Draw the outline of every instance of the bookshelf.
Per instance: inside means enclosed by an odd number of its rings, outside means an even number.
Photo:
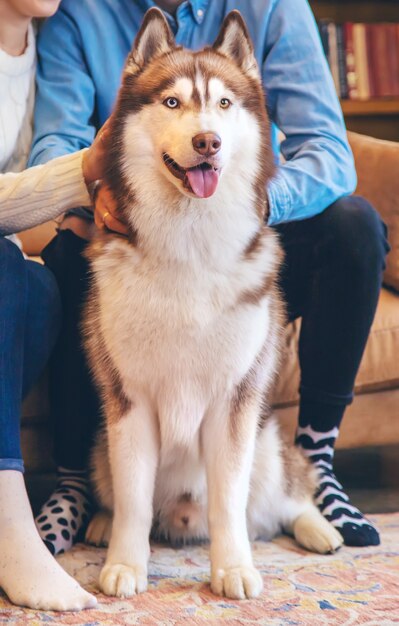
[[[353,131],[371,135],[379,138],[399,141],[399,98],[373,99],[364,101],[348,100],[342,100],[341,104],[348,129]],[[338,24],[350,21],[355,22],[375,23],[382,22],[399,22],[399,0],[309,0],[316,19],[329,19]]]

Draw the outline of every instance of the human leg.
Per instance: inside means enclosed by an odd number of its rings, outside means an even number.
[[[33,608],[61,610],[74,610],[95,605],[95,598],[87,593],[58,565],[45,548],[35,526],[23,478],[23,465],[20,447],[20,415],[22,395],[39,375],[49,355],[58,330],[60,319],[59,295],[54,279],[46,268],[25,260],[17,246],[6,239],[0,239],[0,450],[0,584],[12,602]]]
[[[82,536],[92,511],[92,506],[86,474],[87,462],[93,434],[98,423],[100,411],[96,393],[94,389],[81,340],[80,321],[89,283],[88,263],[84,257],[84,251],[88,243],[68,229],[60,232],[43,252],[43,258],[56,277],[61,294],[63,309],[63,324],[51,361],[50,397],[55,433],[55,454],[58,471],[58,481],[55,489],[41,509],[36,519],[40,534],[51,552],[55,554],[68,550],[76,540]]]
[[[301,375],[299,424],[296,441],[320,470],[320,488],[316,498],[322,512],[340,531],[347,545],[368,545],[380,542],[377,531],[350,502],[333,473],[333,460],[334,446],[346,406],[352,401],[354,382],[374,316],[380,290],[387,246],[384,226],[374,209],[360,197],[343,198],[314,219],[285,225],[279,229],[283,246],[286,252],[286,264],[281,275],[281,284],[287,298],[290,319],[302,316],[299,352]]]
[[[20,446],[20,416],[22,399],[43,370],[53,347],[60,327],[61,311],[58,289],[54,278],[49,270],[37,263],[25,260],[19,248],[12,242],[4,238],[0,238],[0,428],[0,470],[4,461],[8,469],[23,471],[23,467]]]
[[[24,341],[27,295],[27,285],[26,264],[21,252],[15,244],[4,238],[0,238],[0,387],[0,469],[12,469],[23,472],[23,464],[20,443],[20,419],[23,379]]]

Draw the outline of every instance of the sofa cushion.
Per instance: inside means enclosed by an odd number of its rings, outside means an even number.
[[[376,315],[358,374],[355,387],[355,393],[364,393],[376,390],[390,389],[399,386],[399,295],[384,288],[381,293]],[[299,398],[298,392],[300,375],[297,355],[300,326],[299,320],[288,326],[286,337],[286,351],[285,362],[278,380],[274,401],[278,407],[297,402]]]
[[[387,257],[387,265],[384,277],[384,283],[399,291],[399,143],[381,140],[349,132],[348,137],[354,154],[358,179],[356,193],[366,198],[378,211],[388,228],[388,239],[392,250]]]
[[[18,233],[23,245],[24,252],[31,257],[38,257],[43,249],[56,234],[57,223],[54,221],[50,221],[23,232]]]

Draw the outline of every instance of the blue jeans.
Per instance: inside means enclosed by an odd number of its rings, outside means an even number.
[[[25,260],[21,252],[15,244],[0,236],[0,470],[14,470],[23,471],[24,467],[22,457],[20,443],[20,420],[22,399],[37,380],[45,365],[57,338],[61,322],[61,303],[56,281],[49,269],[33,261]]]

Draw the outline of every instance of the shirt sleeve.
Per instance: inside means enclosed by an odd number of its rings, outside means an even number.
[[[90,198],[83,178],[82,167],[82,160],[85,149],[76,153],[60,157],[43,165],[33,167],[20,173],[12,173],[0,174],[0,235],[7,235],[24,230],[58,217],[62,213],[76,206],[90,206]]]
[[[272,122],[281,130],[285,137],[281,145],[281,152],[286,162],[279,166],[275,177],[267,188],[270,212],[269,224],[274,224],[311,217],[321,212],[336,200],[353,192],[356,186],[356,175],[352,153],[348,143],[343,116],[312,13],[307,0],[275,0],[267,32],[262,77],[266,93],[268,110]]]
[[[95,134],[95,126],[93,122],[95,103],[95,87],[86,66],[80,32],[74,20],[61,5],[56,15],[45,23],[38,36],[38,63],[33,145],[28,165],[37,165],[68,153],[73,153],[92,144]]]

